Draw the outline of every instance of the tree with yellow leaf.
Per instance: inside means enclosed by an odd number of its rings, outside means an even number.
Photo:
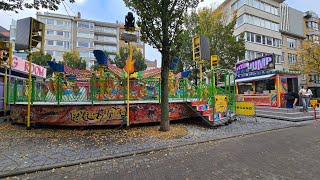
[[[303,74],[310,75],[314,74],[316,75],[320,75],[320,44],[315,43],[312,41],[306,40],[305,42],[304,40],[302,47],[298,52],[298,57],[299,57],[295,64],[290,67],[293,70],[297,70],[301,72]]]
[[[73,69],[79,69],[83,70],[86,69],[86,61],[80,57],[79,52],[76,50],[72,50],[74,51],[69,51],[62,54],[63,59],[62,64],[66,65]]]

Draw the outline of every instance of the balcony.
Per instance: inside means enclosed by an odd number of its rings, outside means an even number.
[[[112,45],[117,46],[117,39],[112,37],[104,36],[95,36],[94,39],[95,44],[101,44]]]
[[[95,31],[95,34],[103,35],[107,35],[111,36],[116,37],[118,33],[117,31],[118,30],[114,28],[110,28],[95,26],[94,33]]]

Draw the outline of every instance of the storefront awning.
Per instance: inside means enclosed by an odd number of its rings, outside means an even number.
[[[246,82],[256,80],[262,79],[266,79],[271,77],[275,75],[276,74],[267,74],[269,75],[264,75],[253,77],[245,78],[241,79],[237,79],[236,81],[237,83],[240,82]]]

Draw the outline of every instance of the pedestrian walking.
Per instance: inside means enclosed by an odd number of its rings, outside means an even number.
[[[312,92],[308,87],[307,85],[304,85],[302,89],[299,92],[300,95],[302,100],[303,106],[303,111],[305,112],[309,111],[308,110],[310,99],[311,95],[312,97]]]

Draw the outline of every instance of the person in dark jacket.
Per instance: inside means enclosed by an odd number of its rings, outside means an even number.
[[[295,107],[298,101],[299,97],[298,93],[293,92],[289,92],[285,94],[284,97],[286,100],[286,108],[291,108]]]

